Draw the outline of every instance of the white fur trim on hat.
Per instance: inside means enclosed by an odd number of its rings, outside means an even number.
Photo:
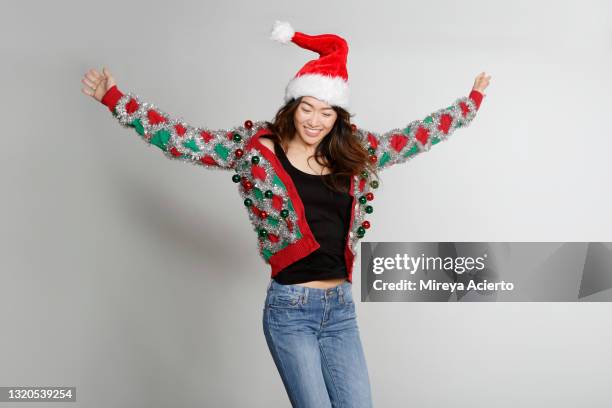
[[[348,109],[349,103],[349,91],[348,82],[339,77],[334,77],[315,74],[307,74],[293,78],[286,87],[285,98],[285,103],[294,98],[298,98],[302,96],[311,96],[333,105]]]
[[[290,42],[293,37],[295,32],[291,25],[287,22],[275,21],[270,37],[270,39],[286,44]]]

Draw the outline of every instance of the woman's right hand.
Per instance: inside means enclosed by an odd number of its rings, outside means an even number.
[[[486,75],[486,73],[485,72],[481,72],[475,79],[473,87],[473,90],[475,90],[479,92],[485,96],[484,91],[488,86],[490,81],[491,75]]]
[[[86,73],[81,82],[85,85],[82,89],[83,93],[92,97],[100,103],[106,92],[116,84],[109,70],[108,71],[104,66],[101,74],[96,70],[92,68]]]

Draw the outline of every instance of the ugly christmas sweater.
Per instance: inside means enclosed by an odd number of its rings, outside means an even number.
[[[103,97],[102,103],[108,107],[120,124],[133,129],[146,143],[160,148],[166,157],[213,169],[223,169],[233,171],[232,181],[236,183],[257,238],[258,251],[266,263],[270,265],[272,278],[285,267],[313,252],[320,247],[307,223],[304,207],[293,182],[275,154],[260,142],[260,137],[271,133],[264,121],[253,122],[247,119],[243,125],[228,129],[214,130],[185,123],[182,119],[173,117],[152,104],[131,93],[124,94],[114,85]],[[480,92],[472,90],[469,96],[456,99],[453,104],[430,114],[421,120],[414,120],[404,127],[391,130],[381,134],[353,126],[354,133],[370,155],[370,160],[375,163],[378,171],[409,160],[447,138],[458,128],[467,126],[474,118],[483,98]],[[373,212],[373,191],[380,184],[365,170],[351,178],[349,193],[352,199],[351,214],[344,252],[349,282],[352,282],[352,273],[357,243],[371,226],[366,217]]]

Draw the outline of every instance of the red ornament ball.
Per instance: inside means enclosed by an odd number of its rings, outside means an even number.
[[[250,129],[253,127],[253,122],[250,120],[246,120],[244,124],[245,128]]]
[[[378,161],[376,160],[378,160],[376,155],[370,155],[369,157],[369,161],[374,164]]]
[[[368,192],[365,196],[368,201],[370,201],[374,199],[374,197],[373,193],[369,192]]]
[[[242,149],[239,149],[235,150],[235,156],[236,158],[240,158],[242,157],[244,153]]]
[[[365,229],[369,229],[371,225],[369,221],[365,220],[367,221],[363,221],[362,225]]]
[[[247,180],[247,181],[244,182],[243,185],[245,189],[249,190],[253,188],[253,186],[252,182],[251,182]]]
[[[260,211],[260,218],[265,219],[267,218],[268,214],[266,211]]]

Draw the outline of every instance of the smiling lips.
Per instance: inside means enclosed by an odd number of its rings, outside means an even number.
[[[315,137],[319,135],[320,131],[321,130],[314,130],[307,127],[304,127],[305,131],[308,136]]]

